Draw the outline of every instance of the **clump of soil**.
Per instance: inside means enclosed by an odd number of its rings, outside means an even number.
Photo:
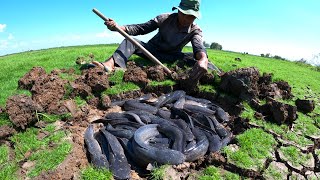
[[[262,113],[266,120],[272,121],[280,125],[284,123],[291,125],[292,125],[293,121],[297,118],[297,108],[298,107],[287,104],[286,104],[276,101],[272,99],[268,99],[268,102],[260,107],[259,112],[261,112]]]
[[[18,84],[18,88],[22,89],[31,90],[31,89],[35,83],[39,78],[47,75],[45,71],[42,67],[33,67],[32,69],[21,78],[19,79]]]
[[[294,97],[291,93],[291,87],[287,82],[283,81],[272,82],[272,75],[265,73],[260,77],[260,74],[258,69],[254,67],[249,68],[243,68],[232,71],[226,73],[222,76],[221,81],[220,88],[225,92],[230,93],[244,100],[250,101],[253,99],[264,99],[268,97],[276,98],[288,99]]]
[[[67,110],[63,107],[62,107],[60,102],[63,98],[65,93],[65,88],[64,88],[67,83],[67,81],[66,80],[62,80],[59,76],[52,73],[51,74],[42,76],[37,79],[31,89],[32,97],[32,99],[40,105],[45,111],[46,112],[50,114],[62,114],[67,112]]]
[[[215,82],[215,76],[211,73],[208,72],[204,74],[200,79],[200,84],[206,84],[213,85]]]
[[[309,113],[313,111],[315,107],[315,102],[312,100],[305,100],[297,99],[295,102],[296,107],[297,105],[298,110],[304,113]]]
[[[0,126],[0,139],[4,139],[14,134],[15,132],[16,134],[16,130],[13,128],[7,125],[2,125],[4,126]]]
[[[243,68],[232,71],[226,73],[221,77],[221,81],[220,88],[225,92],[230,93],[244,100],[248,100],[253,99],[253,98],[258,96],[259,90],[258,92],[259,71],[257,68],[253,67],[249,68]]]
[[[148,76],[146,72],[140,67],[135,64],[135,62],[131,61],[129,61],[127,65],[127,69],[124,75],[123,80],[126,82],[133,82],[139,85],[140,86],[145,87],[149,82]]]
[[[18,95],[10,97],[9,97],[6,103],[6,111],[9,116],[9,118],[13,124],[17,127],[24,129],[29,125],[36,122],[37,121],[37,117],[36,112],[43,112],[43,108],[29,97],[25,95]]]
[[[80,84],[79,86],[83,85],[85,84],[91,88],[91,92],[94,94],[98,94],[110,87],[109,85],[108,76],[103,69],[96,67],[97,68],[93,68],[87,69],[82,71],[82,75],[77,79],[75,81],[76,84]],[[86,89],[85,87],[84,89]]]
[[[163,67],[159,65],[155,66],[150,66],[146,68],[147,77],[152,80],[157,81],[164,81],[166,77],[166,73],[164,71]]]

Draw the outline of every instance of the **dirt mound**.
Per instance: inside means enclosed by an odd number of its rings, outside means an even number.
[[[315,102],[312,100],[305,100],[297,99],[295,102],[296,105],[299,111],[302,111],[304,113],[309,113],[313,111],[315,107]]]
[[[29,97],[25,95],[18,95],[10,97],[9,97],[6,103],[6,111],[9,116],[9,118],[13,124],[17,127],[24,129],[29,125],[33,123],[37,122],[37,117],[36,112],[43,112],[43,108]]]
[[[224,91],[228,93],[230,93],[244,100],[249,100],[254,98],[258,96],[259,92],[258,87],[258,83],[260,74],[258,69],[254,67],[250,67],[252,68],[243,68],[232,71],[226,73],[221,77],[221,81],[220,88]]]
[[[297,108],[298,107],[287,104],[286,104],[276,101],[272,99],[268,99],[268,102],[260,107],[259,111],[265,118],[263,119],[274,122],[280,125],[285,123],[291,125],[292,125],[293,121],[297,118]]]
[[[146,68],[147,77],[152,80],[159,81],[164,81],[166,77],[166,73],[164,71],[163,67],[159,65],[155,66],[150,66]]]
[[[100,68],[96,67],[98,68],[93,68],[87,69],[82,71],[82,76],[77,79],[76,79],[74,83],[79,84],[85,84],[91,88],[91,92],[94,94],[98,94],[110,87],[109,85],[108,76],[105,72],[105,71]]]
[[[147,85],[149,82],[148,76],[146,72],[140,67],[136,65],[133,61],[129,61],[127,65],[127,69],[124,75],[123,80],[126,82],[133,82],[143,87]]]
[[[253,99],[264,99],[268,97],[276,98],[288,99],[294,97],[291,93],[291,87],[287,82],[283,81],[272,82],[272,75],[265,73],[261,76],[259,70],[254,67],[249,68],[243,68],[232,71],[226,73],[222,76],[221,81],[220,88],[224,91],[232,94],[244,100],[248,100],[249,101]]]
[[[18,88],[22,89],[31,90],[31,89],[35,83],[39,78],[47,75],[45,71],[42,67],[35,67],[33,68],[21,78],[19,79],[18,84]]]
[[[31,87],[32,99],[40,105],[45,111],[46,112],[52,114],[62,114],[67,112],[67,110],[63,107],[62,107],[60,102],[63,98],[65,93],[65,88],[64,88],[67,83],[67,81],[66,80],[62,80],[58,75],[52,73],[48,75],[44,75],[38,78],[39,79],[35,81],[35,84]]]

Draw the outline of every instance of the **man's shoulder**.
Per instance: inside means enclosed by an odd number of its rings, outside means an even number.
[[[159,15],[155,18],[154,19],[158,24],[162,24],[165,20],[169,19],[173,19],[175,17],[175,13],[164,13]]]
[[[158,14],[157,18],[162,19],[172,18],[176,16],[175,14],[177,13],[164,13],[159,15]]]

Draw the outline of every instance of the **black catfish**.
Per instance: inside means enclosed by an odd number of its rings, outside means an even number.
[[[102,152],[101,148],[98,142],[94,137],[94,131],[93,126],[91,123],[86,130],[84,136],[85,143],[89,154],[90,156],[91,162],[93,165],[94,166],[98,168],[109,168],[109,163],[106,157]]]

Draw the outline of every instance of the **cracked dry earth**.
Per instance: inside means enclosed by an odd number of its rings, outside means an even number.
[[[136,98],[151,92],[156,97],[175,90],[185,90],[187,94],[195,97],[208,99],[223,108],[230,116],[230,122],[223,124],[234,134],[234,138],[227,147],[234,152],[241,148],[235,137],[251,129],[258,129],[266,133],[276,140],[276,144],[270,151],[270,157],[260,158],[262,166],[245,167],[239,164],[222,152],[209,153],[194,162],[179,166],[169,166],[166,170],[166,178],[179,179],[194,179],[194,174],[197,174],[207,166],[212,165],[219,167],[222,171],[228,171],[247,178],[258,179],[277,179],[267,172],[271,169],[279,174],[281,179],[320,179],[320,154],[319,150],[320,144],[320,128],[315,124],[317,129],[316,133],[307,135],[302,132],[297,133],[309,143],[297,143],[293,140],[288,140],[278,133],[258,123],[253,122],[248,119],[239,116],[245,110],[244,101],[248,103],[255,111],[255,116],[259,121],[268,122],[279,126],[283,125],[287,126],[288,131],[294,131],[297,119],[297,111],[308,113],[312,112],[315,107],[315,102],[308,100],[297,100],[295,105],[282,103],[281,99],[293,99],[290,85],[284,81],[272,82],[272,74],[261,74],[257,68],[243,68],[228,72],[223,75],[219,84],[219,92],[205,92],[198,89],[185,89],[178,79],[186,74],[179,74],[175,79],[178,83],[173,86],[148,86],[150,80],[161,81],[168,77],[160,66],[144,68],[130,62],[122,80],[133,82],[139,85],[142,89],[108,96],[100,94],[112,85],[108,80],[108,76],[99,68],[84,69],[81,75],[75,75],[72,69],[55,70],[49,73],[40,67],[34,67],[18,81],[19,88],[29,90],[33,96],[17,95],[8,98],[6,107],[0,109],[2,113],[6,112],[15,127],[1,126],[0,136],[1,144],[7,144],[13,149],[13,145],[8,138],[18,132],[22,132],[28,127],[39,127],[39,123],[36,117],[36,111],[51,114],[60,114],[70,113],[71,116],[56,122],[57,128],[70,132],[67,139],[72,145],[72,150],[66,158],[56,169],[42,173],[34,179],[79,179],[81,170],[89,165],[83,136],[86,129],[91,122],[102,117],[109,112],[120,112],[121,108],[117,106],[109,106],[115,101],[131,99]],[[132,167],[131,179],[149,179],[148,173],[139,172],[136,168]],[[305,157],[303,162],[295,161],[286,153],[288,148],[295,148],[300,157]],[[213,74],[209,73],[199,80],[199,84],[211,84],[215,82]],[[87,105],[77,107],[74,97],[80,97],[87,100]],[[65,80],[60,78],[61,72],[75,77],[74,81]],[[18,171],[20,178],[27,178],[22,162]],[[172,69],[177,72],[183,72],[179,66]],[[261,101],[265,100],[264,105]]]

